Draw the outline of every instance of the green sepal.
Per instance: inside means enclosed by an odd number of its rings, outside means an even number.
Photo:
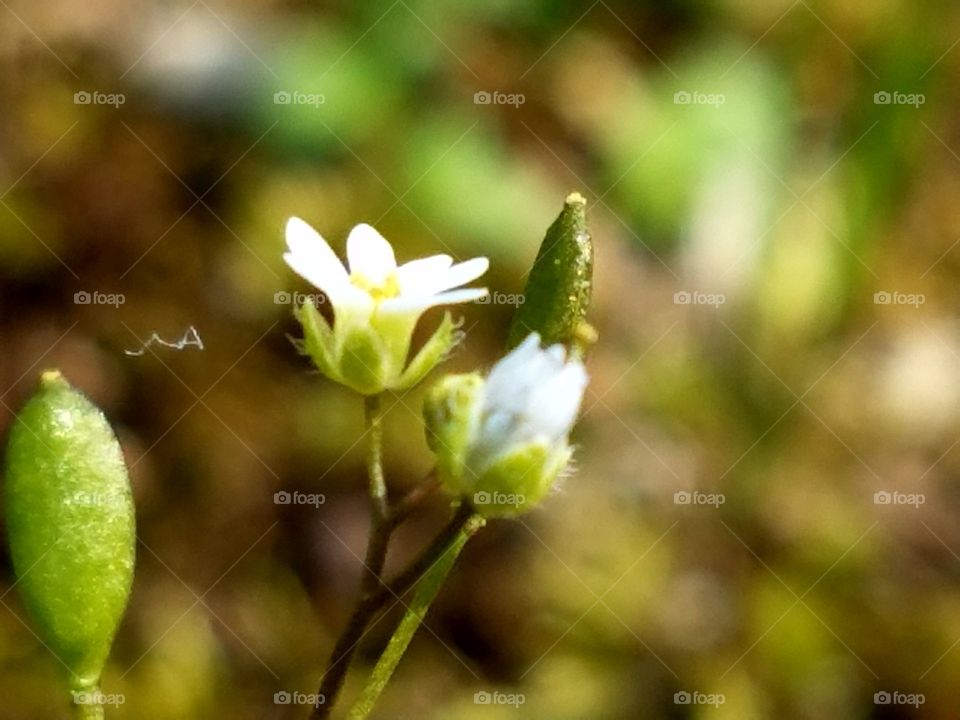
[[[570,460],[573,451],[566,445],[556,448],[541,442],[529,442],[510,451],[493,461],[479,476],[469,498],[478,513],[486,517],[513,517],[529,511],[539,504],[552,487],[560,473]]]
[[[333,332],[326,320],[314,306],[312,301],[308,300],[294,309],[294,315],[301,325],[304,333],[304,338],[302,342],[297,344],[302,353],[310,357],[320,372],[333,379],[339,379],[335,361],[336,353]]]
[[[135,516],[130,485],[119,442],[102,412],[81,393],[71,387],[58,371],[43,372],[39,389],[19,413],[10,433],[6,462],[5,508],[8,537],[19,593],[45,644],[69,670],[71,689],[82,692],[96,688],[131,589],[135,558]]]
[[[468,453],[478,433],[485,381],[478,373],[447,375],[431,387],[424,401],[424,415],[427,443],[436,456],[438,477],[446,489],[457,496],[470,492],[474,478],[465,476],[470,473],[466,467]]]
[[[334,378],[363,395],[374,395],[384,391],[388,385],[390,377],[389,361],[390,357],[380,337],[368,326],[358,325],[343,331],[339,339],[339,358]]]
[[[438,328],[430,338],[417,353],[395,383],[392,388],[400,391],[408,389],[422,381],[430,371],[445,359],[462,338],[462,334],[458,330],[461,323],[454,321],[451,314],[447,312]]]
[[[508,335],[508,349],[514,348],[533,332],[539,333],[545,346],[561,343],[579,355],[594,338],[595,332],[585,321],[592,297],[593,245],[586,225],[585,200],[579,193],[572,193],[566,199],[563,210],[547,231],[529,276],[524,294],[526,299],[514,315]]]

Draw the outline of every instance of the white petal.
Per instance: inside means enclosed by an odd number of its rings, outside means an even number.
[[[453,266],[439,279],[435,288],[434,292],[439,292],[462,286],[478,278],[488,271],[489,265],[489,260],[485,257],[479,257]]]
[[[532,332],[522,343],[493,367],[486,381],[481,430],[472,457],[484,459],[496,456],[508,446],[536,442],[552,445],[563,441],[576,419],[588,379],[584,366],[578,360],[566,361],[566,351],[562,345],[555,345],[545,350],[540,348],[540,336]]]
[[[366,293],[349,283],[349,278],[343,265],[324,239],[311,227],[301,219],[294,217],[288,220],[286,232],[287,243],[290,251],[284,254],[283,258],[294,271],[327,294],[333,306],[349,306],[361,308],[372,303]]]
[[[542,355],[540,348],[540,339],[538,333],[532,333],[517,347],[492,367],[487,380],[485,401],[488,409],[506,408],[514,412],[521,412],[525,407],[534,383],[542,379],[540,376],[543,370]]]
[[[415,295],[403,295],[383,301],[379,307],[379,311],[383,313],[412,314],[419,314],[432,307],[444,305],[464,303],[476,300],[486,296],[488,292],[484,287],[474,289],[461,289],[429,296]]]
[[[298,274],[329,295],[332,302],[337,295],[342,295],[342,288],[349,284],[347,273],[343,265],[323,237],[304,221],[296,217],[291,217],[287,222],[285,235],[289,251],[283,256],[288,265]]]
[[[453,262],[452,258],[448,255],[437,255],[415,260],[402,264],[397,270],[397,274],[402,295],[432,295],[437,292],[438,284],[437,280],[449,270]]]
[[[438,305],[459,304],[474,301],[487,296],[488,292],[487,288],[465,288],[440,293],[431,297],[431,306]]]
[[[351,273],[357,273],[363,276],[375,285],[383,284],[390,273],[394,272],[397,268],[394,252],[389,242],[377,231],[370,225],[363,223],[352,228],[347,240],[347,254]]]
[[[557,367],[562,367],[564,364],[566,356],[566,350],[564,346],[558,343],[551,346],[545,351],[549,357]]]
[[[547,436],[552,442],[564,437],[568,434],[577,415],[588,380],[585,369],[580,362],[571,362],[557,373],[542,382],[530,396],[525,415],[528,426],[525,434]]]
[[[374,301],[369,294],[347,282],[343,282],[318,275],[313,265],[302,262],[302,258],[291,253],[284,253],[283,258],[294,271],[309,281],[325,293],[334,309],[351,307],[362,308],[372,307]]]
[[[488,388],[492,385],[512,385],[511,379],[519,369],[528,364],[540,351],[540,335],[535,332],[529,335],[514,349],[494,365],[488,376]]]

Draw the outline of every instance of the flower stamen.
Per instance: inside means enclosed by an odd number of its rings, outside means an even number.
[[[396,272],[392,272],[387,275],[381,284],[377,284],[372,281],[365,275],[359,272],[353,272],[349,277],[351,284],[365,291],[377,302],[400,296],[401,290],[398,276]]]

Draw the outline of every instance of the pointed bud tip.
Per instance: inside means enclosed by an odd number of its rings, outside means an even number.
[[[569,206],[578,206],[585,207],[586,203],[586,200],[583,195],[576,191],[569,193],[564,203]]]
[[[49,369],[42,372],[40,378],[40,387],[43,389],[50,389],[56,387],[68,387],[69,385],[66,379],[58,369]]]

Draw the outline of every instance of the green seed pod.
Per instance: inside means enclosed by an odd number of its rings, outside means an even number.
[[[508,349],[514,348],[533,332],[539,333],[545,345],[562,343],[578,355],[595,340],[595,332],[585,319],[592,297],[593,244],[586,225],[585,200],[579,193],[572,193],[567,197],[563,210],[548,229],[533,266],[525,289],[524,302],[514,315],[508,336]]]
[[[119,443],[102,412],[77,390],[73,389],[58,371],[48,371],[42,374],[39,390],[22,409],[11,430],[6,461],[5,507],[8,537],[19,594],[38,627],[41,639],[69,670],[71,690],[83,693],[95,691],[131,590],[135,556],[135,518],[130,486]]]

